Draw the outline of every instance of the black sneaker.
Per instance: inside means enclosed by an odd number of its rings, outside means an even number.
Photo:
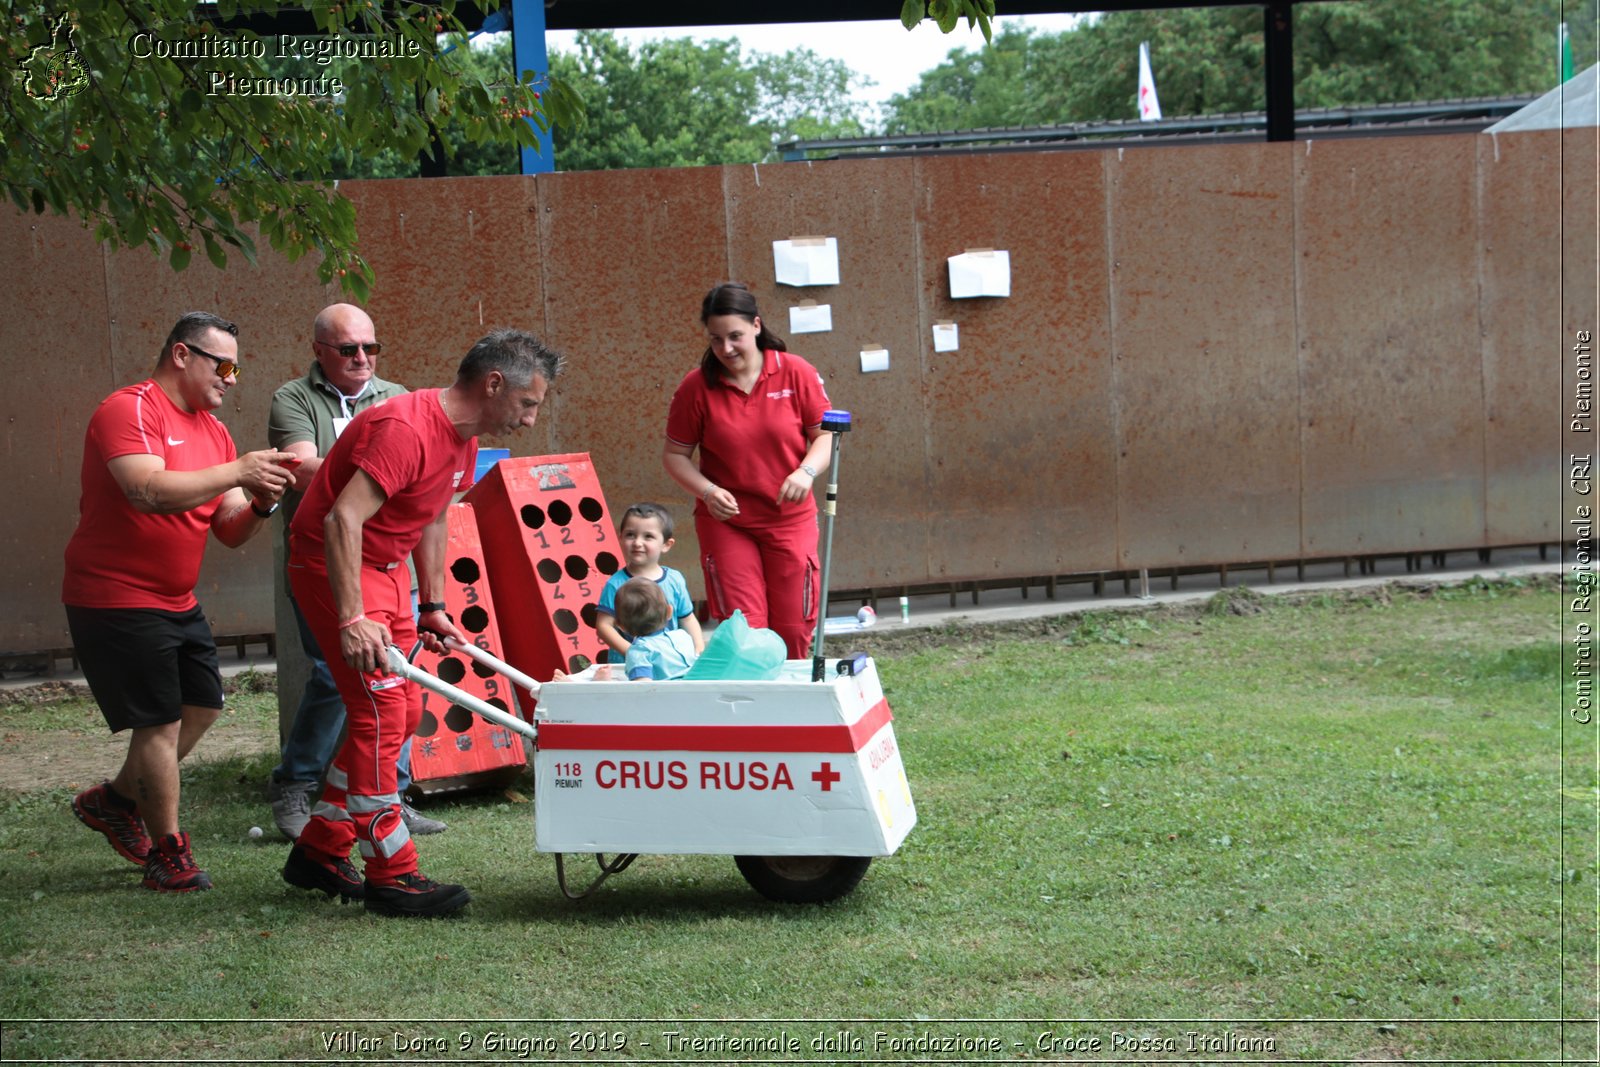
[[[338,895],[341,903],[362,899],[364,892],[362,880],[347,857],[328,863],[317,860],[302,846],[296,845],[291,851],[282,871],[283,880],[301,889],[322,891],[330,898]]]
[[[375,881],[368,878],[365,883],[364,907],[367,911],[384,915],[414,917],[436,917],[450,914],[458,910],[472,900],[469,891],[461,885],[435,883],[417,871],[392,878]]]
[[[152,842],[144,823],[135,806],[118,803],[118,797],[111,791],[109,781],[76,794],[71,803],[72,811],[81,822],[104,835],[117,853],[131,862],[142,866],[146,864],[152,848]]]
[[[143,885],[149,889],[165,892],[187,892],[212,889],[212,883],[207,874],[196,865],[190,849],[190,837],[186,832],[166,835],[153,843],[146,865]]]

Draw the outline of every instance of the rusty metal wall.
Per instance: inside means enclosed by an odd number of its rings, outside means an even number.
[[[1295,148],[1296,289],[1300,351],[1302,446],[1302,543],[1304,555],[1409,551],[1481,541],[1484,529],[1484,403],[1482,358],[1478,335],[1476,172],[1474,136],[1309,142]]]
[[[388,346],[378,373],[413,388],[438,387],[453,381],[455,367],[474,342],[490,328],[515,325],[541,334],[545,331],[540,245],[533,183],[517,176],[488,178],[352,182],[343,187],[357,208],[363,250],[378,279],[368,306],[378,335]],[[308,356],[311,317],[321,304],[311,301],[302,303],[304,323],[297,323]],[[550,439],[535,428],[534,442],[544,448]],[[484,441],[486,446],[503,447],[503,442]]]
[[[1561,346],[1561,291],[1558,285],[1529,286],[1530,279],[1549,278],[1560,246],[1563,173],[1551,160],[1560,158],[1562,135],[1556,131],[1537,131],[1518,136],[1483,136],[1477,142],[1480,310],[1484,391],[1486,543],[1490,545],[1553,541],[1561,536],[1560,476],[1552,467],[1551,428],[1561,426],[1562,398],[1542,373],[1557,362]]]
[[[836,553],[832,581],[838,587],[925,580],[930,553],[926,369],[917,323],[916,165],[910,160],[882,160],[859,165],[837,162],[727,169],[723,185],[728,217],[728,277],[751,284],[763,310],[765,324],[822,374],[833,405],[853,412],[853,429],[842,443],[835,544],[885,546],[887,551]],[[837,237],[840,285],[783,287],[776,283],[772,241],[809,236]],[[807,299],[831,307],[832,331],[794,335],[789,329],[790,308]],[[889,370],[879,373],[861,373],[861,348],[876,344],[889,350]],[[694,353],[704,351],[703,334],[696,337]],[[691,309],[696,327],[701,291]]]
[[[25,651],[65,645],[65,620],[59,604],[64,547],[76,524],[84,421],[93,404],[125,381],[119,380],[112,363],[111,335],[115,326],[107,304],[103,273],[96,256],[87,255],[87,237],[75,222],[51,216],[23,216],[0,213],[0,264],[4,265],[8,311],[0,317],[0,358],[5,359],[6,385],[0,407],[6,417],[3,474],[7,504],[0,539],[0,583],[7,609],[0,616],[0,649]]]
[[[506,442],[516,455],[588,450],[615,510],[638,498],[667,502],[681,519],[673,561],[700,587],[690,506],[659,463],[668,398],[703,350],[698,300],[719,279],[749,281],[774,329],[824,373],[834,402],[855,412],[857,429],[845,442],[834,579],[839,589],[1517,543],[1561,536],[1553,501],[1565,342],[1593,314],[1594,245],[1570,228],[1593,215],[1594,131],[956,157],[347,184],[378,281],[369,308],[389,349],[379,373],[414,387],[446,383],[469,344],[495,324],[532,328],[569,356],[569,368],[536,429]],[[0,349],[8,363],[5,518],[0,653],[65,647],[58,597],[62,548],[75,522],[83,423],[106,392],[147,375],[165,331],[182,311],[209,307],[241,323],[245,375],[219,414],[243,449],[262,446],[270,392],[308,365],[311,316],[338,296],[307,260],[171,272],[143,250],[106,253],[74,222],[0,213],[0,243],[12,313],[0,319]],[[212,548],[199,591],[221,634],[271,630],[271,554],[264,538],[238,553]],[[816,289],[776,285],[770,242],[815,233],[839,238],[841,284]],[[945,258],[978,246],[1011,252],[1011,297],[950,300]],[[787,309],[803,298],[833,305],[831,333],[789,335]],[[930,329],[944,319],[959,323],[960,350],[935,354]],[[890,350],[889,371],[863,375],[858,353],[869,342]]]
[[[1117,435],[1119,566],[1130,568],[1292,558],[1299,554],[1300,437],[1294,313],[1294,203],[1292,145],[1263,145],[1106,153],[1111,226],[1113,338]]]
[[[918,162],[921,306],[918,334],[930,366],[926,397],[930,492],[924,505],[930,534],[930,580],[960,580],[1112,568],[1116,553],[1114,399],[1107,321],[1106,204],[1100,154],[1048,153],[969,157],[928,157]],[[950,299],[947,258],[974,248],[1004,249],[1010,253],[1011,297]],[[961,348],[956,353],[932,353],[931,323],[943,319],[957,322]]]
[[[505,442],[519,455],[588,451],[613,516],[619,517],[628,504],[646,499],[664,504],[675,514],[677,543],[667,561],[698,582],[699,568],[689,504],[662,467],[662,452],[669,399],[684,374],[696,364],[705,344],[697,313],[706,288],[727,274],[727,232],[719,169],[701,168],[560,174],[538,178],[539,222],[550,342],[567,354],[569,364],[555,397],[549,421],[553,447],[538,449],[523,441]]]

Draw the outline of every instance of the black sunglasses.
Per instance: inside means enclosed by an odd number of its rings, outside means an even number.
[[[353,359],[363,350],[370,356],[377,356],[381,354],[383,347],[382,343],[376,341],[367,343],[349,343],[337,345],[327,342],[318,340],[313,343],[324,345],[337,351],[342,358]]]
[[[242,369],[239,363],[212,354],[189,342],[183,342],[189,351],[209,359],[215,363],[218,376],[224,380],[235,379]]]

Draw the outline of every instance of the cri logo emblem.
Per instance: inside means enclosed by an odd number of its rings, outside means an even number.
[[[52,102],[67,98],[83,91],[88,85],[88,76],[78,52],[71,42],[67,15],[63,14],[54,24],[50,43],[34,47],[23,65],[26,75],[24,90],[31,98]]]

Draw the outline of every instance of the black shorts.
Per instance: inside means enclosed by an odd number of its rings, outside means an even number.
[[[161,726],[179,721],[183,705],[220,709],[224,702],[215,640],[200,606],[184,613],[151,609],[105,609],[68,605],[64,606],[76,654],[90,688],[113,733],[132,728]]]

